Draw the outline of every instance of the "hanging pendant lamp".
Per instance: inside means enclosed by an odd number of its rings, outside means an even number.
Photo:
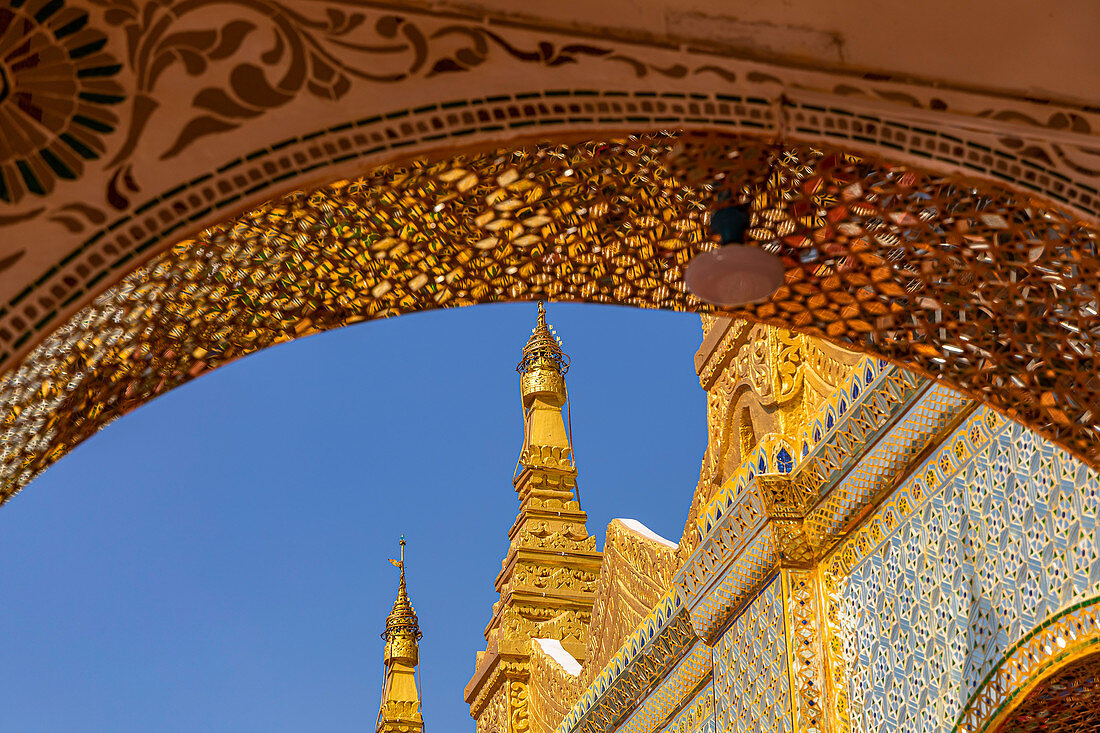
[[[785,276],[785,266],[779,257],[757,246],[743,245],[746,232],[752,222],[748,204],[726,206],[713,212],[710,222],[711,231],[718,236],[723,246],[697,255],[689,262],[685,272],[685,283],[690,292],[705,302],[724,307],[743,306],[768,299],[782,286]],[[760,185],[762,190],[771,174],[770,169]]]

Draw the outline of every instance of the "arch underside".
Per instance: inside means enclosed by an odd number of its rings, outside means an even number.
[[[756,241],[785,257],[788,283],[771,301],[735,313],[870,351],[951,383],[1040,431],[1095,466],[1100,465],[1096,230],[1099,115],[1091,108],[1056,98],[1038,100],[973,84],[946,84],[748,57],[720,44],[663,41],[609,30],[601,35],[486,15],[450,15],[358,3],[233,0],[173,4],[28,0],[11,5],[10,29],[39,65],[1,67],[0,122],[27,135],[0,139],[0,338],[1,500],[113,418],[190,378],[271,344],[348,323],[432,308],[539,297],[707,312],[682,286],[684,264],[713,245],[706,220],[713,207],[751,197]]]
[[[731,314],[797,330],[880,355],[951,383],[1031,426],[1096,466],[1100,461],[1094,414],[1100,399],[1094,355],[1100,324],[1095,311],[1098,272],[1095,230],[1033,198],[1003,187],[823,147],[774,144],[745,136],[663,133],[573,144],[534,144],[374,170],[362,177],[290,194],[180,243],[128,275],[43,341],[3,381],[5,498],[106,422],[182,383],[233,359],[291,338],[355,322],[434,308],[541,298],[708,312],[683,286],[683,268],[694,254],[717,246],[707,229],[708,211],[724,202],[750,200],[754,220],[748,237],[785,259],[787,282],[771,300]]]
[[[995,729],[994,733],[1029,733],[1033,731],[1048,731],[1052,733],[1085,733],[1100,729],[1100,654],[1095,647],[1091,652],[1068,664],[1043,679],[1030,691]]]
[[[1075,604],[1038,624],[1009,651],[990,672],[966,705],[954,728],[958,733],[1023,733],[1027,731],[1049,731],[1053,733],[1082,733],[1100,728],[1100,707],[1097,702],[1100,691],[1100,636],[1097,632],[1097,599],[1093,598]]]

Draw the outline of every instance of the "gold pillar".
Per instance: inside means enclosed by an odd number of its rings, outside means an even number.
[[[704,341],[694,359],[701,384],[708,394],[708,447],[699,484],[679,551],[682,561],[699,545],[694,521],[719,487],[757,454],[756,448],[767,436],[779,436],[789,444],[792,455],[800,449],[799,437],[818,415],[820,408],[850,376],[863,357],[817,339],[772,326],[747,323],[717,316],[704,318]],[[847,733],[842,670],[837,664],[837,646],[835,592],[819,561],[822,549],[804,524],[818,490],[807,475],[757,473],[756,480],[778,562],[782,595],[787,679],[781,682],[789,688],[790,714],[796,733]]]

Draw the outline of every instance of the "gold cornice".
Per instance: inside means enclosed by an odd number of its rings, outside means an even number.
[[[512,680],[526,681],[529,677],[530,663],[527,655],[505,654],[495,652],[486,655],[476,669],[473,677],[466,687],[464,693],[464,699],[471,707],[471,714],[474,719],[479,717],[489,699],[503,681]]]
[[[656,687],[660,679],[681,659],[688,653],[698,637],[694,634],[688,613],[683,609],[669,615],[658,629],[647,623],[649,616],[635,631],[634,636],[644,633],[649,638],[633,652],[629,649],[630,641],[621,648],[612,662],[600,672],[578,703],[556,729],[556,733],[600,733],[614,729],[645,694]]]
[[[700,383],[704,390],[710,390],[718,379],[730,366],[731,361],[752,332],[754,325],[742,320],[730,320],[726,328],[721,330],[717,325],[713,331],[721,331],[721,338],[716,341],[699,365],[698,371]]]
[[[705,335],[702,343],[694,356],[694,363],[696,372],[699,376],[729,329],[735,320],[725,316],[709,315],[704,314],[699,317],[704,321]],[[710,327],[706,328],[706,322],[710,320]]]

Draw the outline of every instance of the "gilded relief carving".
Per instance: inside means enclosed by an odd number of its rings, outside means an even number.
[[[587,684],[606,664],[666,591],[678,566],[675,560],[675,549],[641,535],[618,520],[614,520],[608,527],[592,612],[592,633],[588,635],[583,678]]]
[[[737,471],[765,436],[789,436],[793,445],[817,412],[818,408],[851,374],[862,356],[809,337],[771,326],[717,319],[729,331],[709,353],[697,355],[701,383],[707,391],[709,440],[700,483],[702,494],[696,492],[686,527],[694,527],[699,511],[733,472]],[[681,554],[695,545],[686,529]]]
[[[482,715],[476,719],[476,727],[477,733],[510,733],[510,725],[508,709],[508,690],[500,686],[494,693],[492,697],[484,707]]]
[[[530,729],[529,712],[529,700],[527,684],[517,681],[513,681],[508,684],[509,710],[509,733],[525,733]]]

